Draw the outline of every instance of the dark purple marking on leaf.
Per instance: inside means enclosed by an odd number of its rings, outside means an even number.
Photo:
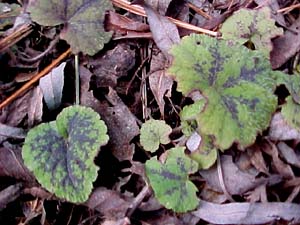
[[[173,193],[178,192],[176,193],[180,193],[178,200],[178,204],[182,204],[180,203],[184,202],[185,197],[188,196],[187,190],[186,187],[186,183],[182,183],[182,185],[173,187],[172,188],[168,188],[164,193],[164,195],[166,195],[172,197]]]
[[[241,105],[242,104],[249,106],[249,109],[253,110],[254,112],[256,105],[261,101],[257,98],[252,99],[248,99],[240,98]]]
[[[254,63],[253,68],[251,68],[249,69],[244,66],[242,66],[240,74],[241,75],[240,78],[241,80],[254,82],[256,79],[257,74],[260,74],[264,72],[265,70],[265,68],[261,66],[257,67],[256,65],[259,63],[259,59],[258,58],[254,58]]]
[[[181,158],[177,158],[176,161],[177,165],[179,166],[181,171],[183,174],[187,172],[185,167],[185,163],[183,159]]]
[[[225,96],[221,96],[222,102],[223,100],[224,105],[228,110],[231,114],[232,119],[236,121],[238,121],[238,114],[237,105],[233,98],[231,97]]]
[[[176,186],[174,187],[169,187],[164,193],[164,195],[170,196],[171,197],[172,196],[174,192],[178,191],[178,187]]]
[[[198,63],[197,62],[194,66],[194,70],[199,74],[201,75],[204,74],[204,71],[202,66]],[[206,60],[205,63],[206,64],[202,63],[202,65],[203,65],[207,64],[206,63]]]
[[[224,70],[223,66],[225,59],[225,58],[221,56],[218,45],[209,49],[211,54],[212,54],[213,58],[213,60],[211,66],[209,70],[210,73],[208,77],[209,85],[212,86],[213,86],[217,78],[217,76],[219,72]]]
[[[181,180],[182,178],[181,176],[177,175],[166,170],[160,171],[154,169],[150,169],[150,173],[153,175],[155,174],[161,177],[163,177],[167,179],[174,180]]]
[[[233,87],[238,84],[239,80],[238,78],[230,77],[229,77],[223,85],[222,84],[223,88],[227,89],[225,88],[229,88]]]

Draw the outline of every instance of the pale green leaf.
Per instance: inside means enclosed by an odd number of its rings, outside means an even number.
[[[143,147],[146,151],[154,152],[159,149],[159,144],[167,144],[170,142],[169,135],[172,131],[172,128],[168,125],[162,120],[157,120],[151,119],[142,124],[142,126],[140,132],[140,142]]]
[[[113,10],[112,4],[110,0],[74,0],[70,1],[52,0],[32,0],[27,10],[31,13],[31,19],[41,25],[48,26],[53,26],[63,24],[64,28],[60,35],[62,39],[65,39],[71,46],[73,52],[75,53],[82,52],[91,55],[93,55],[103,48],[104,44],[110,40],[112,33],[105,31],[104,26],[105,12],[108,10]]]
[[[171,51],[174,57],[174,61],[168,72],[173,75],[178,83],[177,89],[186,95],[195,90],[199,90],[206,100],[205,108],[198,115],[196,119],[200,135],[214,136],[214,145],[222,150],[227,149],[236,141],[242,149],[243,148],[250,145],[255,141],[257,134],[261,132],[268,127],[272,114],[275,110],[277,105],[277,99],[273,92],[276,86],[275,74],[272,73],[270,63],[263,54],[257,51],[251,51],[246,48],[242,48],[237,45],[232,45],[226,41],[222,40],[218,40],[204,35],[192,35],[182,39],[181,43],[173,48]]]
[[[187,178],[190,173],[195,173],[198,169],[197,163],[188,157],[184,153],[184,148],[178,147],[169,150],[166,161],[163,165],[154,158],[146,162],[146,174],[149,179],[151,187],[153,188],[155,195],[158,201],[168,209],[171,209],[176,212],[186,212],[192,210],[196,208],[199,202],[199,200],[196,195],[197,189],[195,185]]]
[[[58,197],[63,198],[71,202],[83,202],[87,200],[93,188],[92,182],[96,179],[98,168],[93,162],[101,146],[107,143],[108,139],[106,126],[97,113],[92,110],[92,109],[80,106],[72,106],[65,109],[58,115],[57,120],[49,123],[41,124],[29,131],[26,138],[23,146],[22,155],[25,164],[34,174],[40,184],[49,191],[53,193]]]
[[[271,11],[268,7],[264,7],[257,10],[252,10],[243,8],[237,11],[224,22],[220,30],[222,34],[222,38],[226,40],[230,40],[231,42],[236,43],[243,44],[249,41],[255,46],[255,49],[262,51],[265,55],[269,57],[269,54],[272,49],[272,44],[271,39],[275,37],[283,34],[283,30],[275,25],[275,21],[271,17]]]

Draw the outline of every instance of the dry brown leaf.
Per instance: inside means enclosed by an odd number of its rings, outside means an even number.
[[[32,96],[29,101],[28,108],[28,126],[31,127],[36,124],[41,122],[42,121],[43,109],[43,95],[41,90],[38,86],[32,90]]]
[[[262,184],[268,183],[273,177],[265,178],[255,178],[255,175],[239,169],[236,164],[234,164],[232,160],[232,156],[227,155],[223,155],[221,158],[221,162],[223,173],[224,183],[227,190],[231,195],[241,195],[250,190]],[[212,189],[218,192],[222,192],[222,188],[220,184],[218,173],[216,166],[214,166],[207,170],[202,170],[198,173],[202,176]]]
[[[26,135],[26,131],[21,128],[13,127],[0,123],[0,144],[1,144],[6,140],[9,138],[18,139],[24,139]]]
[[[269,133],[268,135],[270,139],[276,141],[294,140],[300,140],[300,132],[293,128],[288,125],[285,121],[281,113],[277,113],[273,115],[270,125]]]
[[[265,223],[278,221],[280,219],[284,220],[289,221],[293,224],[300,224],[300,205],[291,203],[241,203],[217,204],[204,201],[200,201],[199,207],[196,211],[192,212],[192,214],[208,222],[215,224],[265,224]]]
[[[170,3],[173,0],[146,0],[146,3],[150,6],[161,15],[165,15],[166,12]]]
[[[145,32],[149,31],[149,25],[146,24],[138,21],[135,21],[125,16],[119,14],[112,11],[109,11],[107,23],[107,29],[116,31],[120,33],[125,33],[128,31]]]
[[[6,176],[16,178],[14,179],[19,179],[28,182],[33,182],[34,184],[35,179],[34,177],[24,165],[23,162],[21,155],[21,150],[19,149],[15,149],[13,150],[5,147],[1,147],[3,148],[0,148],[0,177]]]
[[[206,183],[205,183],[202,189],[200,194],[200,198],[206,201],[217,203],[221,204],[227,201],[227,199],[226,195],[220,192],[218,192],[214,190]]]
[[[79,67],[80,77],[80,102],[82,105],[94,108],[95,105],[97,105],[98,101],[93,95],[93,93],[94,92],[90,91],[90,82],[92,75],[92,74],[89,70],[82,66]]]
[[[274,69],[276,69],[283,65],[286,62],[300,50],[300,34],[299,30],[300,24],[300,15],[297,20],[289,27],[289,30],[286,30],[283,36],[281,36],[273,40],[273,49],[270,54],[272,67]]]
[[[158,47],[168,59],[171,59],[171,55],[169,53],[170,48],[175,44],[179,43],[180,41],[180,37],[176,25],[169,21],[166,17],[161,15],[148,5],[146,4],[142,4],[144,8],[147,15],[148,21],[153,37],[154,41]]]
[[[281,155],[285,160],[288,163],[296,167],[300,168],[300,159],[299,155],[296,154],[295,150],[291,148],[286,144],[283,142],[281,142],[277,144],[277,147]]]
[[[121,219],[123,219],[126,215],[126,213],[130,206],[130,204],[132,200],[130,199],[126,199],[122,198],[118,192],[101,187],[94,190],[86,204],[89,207],[98,211],[103,214],[106,219],[116,220]]]
[[[183,223],[179,218],[177,218],[176,214],[172,213],[164,212],[166,213],[162,213],[159,215],[150,217],[150,218],[144,221],[148,224],[150,224],[173,225],[184,225],[187,223]]]
[[[128,44],[119,44],[113,49],[108,51],[103,55],[96,57],[90,58],[89,63],[92,68],[92,71],[95,76],[96,82],[97,87],[109,87],[107,86],[115,87],[117,84],[117,79],[123,76],[127,76],[129,71],[134,67],[135,63],[135,50],[131,49]]]
[[[267,200],[266,185],[261,185],[257,187],[252,191],[248,191],[250,192],[246,193],[246,199],[250,202],[268,202]]]
[[[0,211],[4,209],[8,203],[15,201],[21,194],[22,185],[21,183],[17,183],[19,184],[12,185],[6,188],[0,192]]]
[[[101,117],[105,122],[108,128],[108,132],[110,139],[108,146],[111,150],[113,154],[119,161],[128,160],[132,160],[133,155],[134,151],[134,144],[131,144],[132,139],[139,134],[139,128],[136,122],[135,116],[133,115],[114,90],[110,88],[109,93],[106,97],[112,106],[110,106],[107,104],[102,104],[98,112],[100,113]]]
[[[279,174],[283,177],[287,179],[291,179],[291,178],[295,177],[293,172],[290,166],[283,162],[279,157],[279,155],[277,147],[273,143],[269,141],[268,143],[261,144],[261,150],[263,151],[272,157],[272,164],[277,172]]]
[[[135,117],[113,89],[109,88],[109,93],[106,97],[109,103],[101,102],[94,97],[92,91],[89,91],[89,82],[92,74],[85,67],[80,67],[81,75],[81,98],[80,100],[82,105],[90,107],[100,114],[101,117],[105,122],[108,128],[109,137],[110,137],[108,145],[115,157],[120,161],[127,160],[131,160],[133,156],[134,152],[134,144],[130,143],[133,138],[139,134],[139,128],[136,122],[136,118]]]
[[[266,164],[266,163],[263,157],[262,153],[258,147],[258,146],[255,145],[247,149],[247,153],[250,158],[250,161],[251,163],[257,170],[266,174],[269,174]]]
[[[153,73],[149,76],[149,82],[151,90],[159,107],[162,117],[164,117],[164,108],[165,104],[164,97],[165,95],[169,97],[171,97],[171,91],[173,83],[173,79],[169,76],[166,75],[164,70],[160,70]]]
[[[28,114],[28,125],[32,125],[36,122],[40,122],[41,121],[43,104],[42,103],[42,96],[40,92],[41,91],[36,88],[32,89],[14,101],[13,103],[6,107],[4,109],[1,116],[1,122],[7,125],[14,126],[12,127],[17,127],[21,122],[25,122],[24,120]]]

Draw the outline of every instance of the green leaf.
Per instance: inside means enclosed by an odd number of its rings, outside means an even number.
[[[206,135],[202,135],[202,139],[199,147],[196,151],[192,152],[189,156],[198,163],[198,168],[201,169],[207,169],[211,167],[216,162],[217,158],[217,152],[218,150],[214,146],[212,137]]]
[[[207,169],[212,166],[215,162],[217,158],[217,150],[214,145],[212,136],[204,135],[205,134],[201,135],[201,141],[199,146],[196,150],[191,152],[189,156],[193,159],[198,162],[199,168],[200,169]],[[192,136],[193,132],[197,132],[198,127],[196,119],[200,112],[204,109],[206,101],[202,99],[195,102],[191,105],[185,106],[182,110],[180,114],[181,122],[183,128],[183,132],[186,136],[190,138]]]
[[[192,135],[195,130],[197,130],[198,125],[196,120],[200,112],[204,109],[206,102],[204,99],[202,99],[195,102],[191,105],[185,106],[180,113],[181,122],[182,130],[183,134],[188,137]]]
[[[32,20],[43,26],[54,26],[63,24],[64,28],[60,35],[62,39],[66,40],[71,46],[73,52],[77,53],[81,51],[86,54],[93,55],[103,48],[104,44],[110,40],[111,36],[111,32],[106,32],[104,28],[105,10],[113,10],[112,4],[110,0],[74,0],[70,1],[52,0],[33,0],[28,9],[31,14]]]
[[[236,12],[224,22],[220,30],[222,34],[222,38],[239,44],[243,44],[249,41],[255,45],[255,49],[262,51],[269,57],[269,54],[272,49],[272,44],[271,39],[275,37],[283,34],[283,30],[275,26],[275,21],[271,17],[271,10],[267,7],[256,10],[251,10],[243,8]]]
[[[49,191],[53,193],[58,197],[63,198],[71,202],[83,202],[87,200],[93,188],[92,182],[96,179],[98,168],[93,161],[98,152],[100,146],[106,144],[108,140],[106,124],[100,118],[98,114],[89,108],[78,106],[71,106],[63,110],[57,117],[56,121],[48,123],[41,124],[29,131],[26,138],[23,146],[22,155],[25,164],[34,174],[41,185]]]
[[[149,179],[151,187],[153,188],[155,195],[159,202],[163,205],[168,209],[171,209],[176,212],[186,212],[194,209],[198,206],[199,201],[196,195],[197,189],[195,185],[190,181],[188,179],[188,174],[197,172],[198,164],[184,154],[184,147],[179,147],[169,150],[166,161],[163,165],[154,158],[146,162],[146,174]]]
[[[281,109],[282,114],[288,125],[298,130],[300,130],[300,105],[295,102],[291,96],[289,96],[286,98],[286,102],[282,107],[282,111]]]
[[[214,144],[222,150],[227,149],[236,141],[241,148],[251,145],[255,140],[257,134],[268,127],[272,114],[275,110],[277,105],[277,99],[273,92],[276,86],[275,74],[271,70],[270,62],[265,58],[263,54],[257,51],[251,51],[236,45],[232,45],[223,40],[219,40],[203,35],[192,35],[182,39],[181,43],[173,48],[171,52],[174,56],[174,60],[173,64],[169,69],[169,73],[173,75],[178,83],[177,89],[186,95],[195,90],[199,90],[206,99],[206,105],[196,118],[200,135],[205,135],[214,136]]]
[[[140,142],[143,147],[146,151],[154,152],[159,149],[159,144],[167,144],[170,142],[169,135],[172,131],[172,128],[168,125],[162,120],[157,120],[151,119],[142,124],[140,131]]]

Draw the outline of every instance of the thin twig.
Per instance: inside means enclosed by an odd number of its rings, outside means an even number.
[[[25,24],[21,26],[16,30],[12,33],[6,37],[2,38],[0,41],[0,52],[3,52],[16,43],[20,40],[27,36],[28,34],[32,32],[33,29],[32,29],[31,25],[27,24]]]
[[[300,8],[300,3],[287,7],[277,10],[277,13],[283,13],[283,12],[287,13],[293,10],[293,9]]]
[[[9,104],[23,93],[28,90],[31,86],[39,80],[39,79],[47,74],[55,67],[72,52],[70,48],[63,53],[49,65],[45,68],[38,74],[25,84],[19,89],[9,97],[0,104],[0,109],[1,109]]]
[[[116,6],[123,9],[127,10],[129,12],[145,17],[147,17],[145,11],[142,6],[137,5],[133,5],[129,2],[126,0],[112,0],[112,3]],[[219,36],[219,33],[195,26],[185,22],[177,20],[173,18],[169,17],[167,17],[169,20],[178,26],[183,28],[191,30],[196,32],[203,33],[216,37]]]
[[[130,206],[126,214],[127,217],[131,217],[131,216],[139,205],[140,205],[144,198],[150,193],[150,189],[148,185],[146,184],[141,191],[134,199],[130,205]]]

